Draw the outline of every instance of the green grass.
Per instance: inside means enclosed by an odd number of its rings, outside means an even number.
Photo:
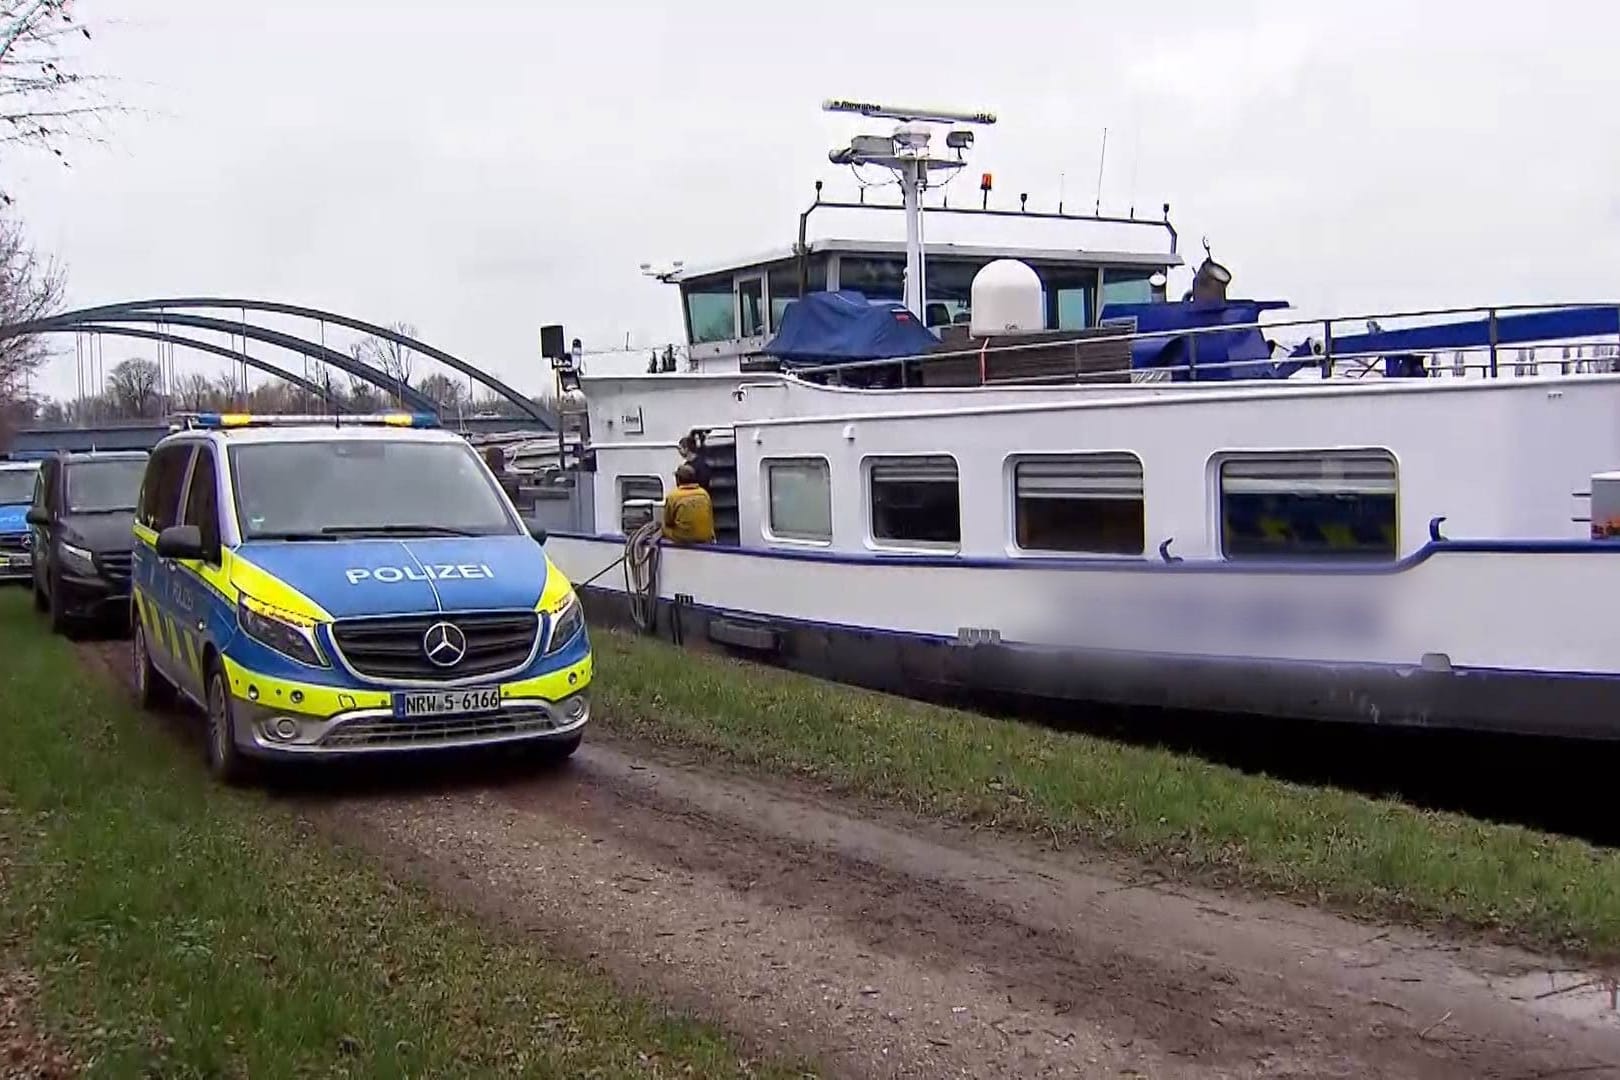
[[[1189,757],[1029,726],[870,693],[748,663],[689,653],[649,639],[601,631],[592,634],[599,666],[595,689],[601,726],[633,738],[690,748],[761,769],[807,776],[836,788],[929,814],[1038,834],[1142,859],[1172,876],[1242,885],[1375,917],[1448,922],[1499,933],[1524,943],[1608,957],[1620,954],[1620,856],[1580,842],[1337,791],[1254,776]]]
[[[488,932],[333,845],[261,795],[230,793],[207,782],[197,755],[131,708],[108,680],[89,676],[65,644],[46,635],[17,594],[0,595],[0,962],[24,965],[40,977],[40,1020],[96,1072],[108,1075],[393,1076],[522,1074],[570,1077],[795,1075],[774,1066],[750,1064],[720,1033],[618,993],[601,978]]]

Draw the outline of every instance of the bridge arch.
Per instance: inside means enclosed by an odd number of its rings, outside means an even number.
[[[438,414],[438,404],[402,380],[390,378],[345,354],[296,336],[258,326],[191,314],[121,310],[115,305],[107,308],[83,310],[103,312],[99,316],[73,312],[0,328],[0,338],[40,333],[85,329],[85,324],[100,321],[186,327],[242,336],[317,359],[398,396],[414,410]]]
[[[388,328],[330,311],[279,302],[239,298],[207,297],[178,297],[140,300],[80,309],[63,313],[40,322],[95,320],[119,322],[136,321],[125,316],[135,313],[172,312],[176,309],[233,309],[285,315],[330,323],[384,339],[411,349],[448,366],[498,394],[532,418],[551,425],[552,419],[524,395],[494,376],[442,350]],[[17,324],[17,327],[0,329],[0,336],[11,336],[17,332],[28,333],[30,324]],[[243,332],[244,323],[229,323],[232,332]],[[177,322],[174,316],[166,315],[162,321]]]

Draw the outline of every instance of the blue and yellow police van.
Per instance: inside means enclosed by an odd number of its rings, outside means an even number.
[[[545,556],[543,531],[529,529],[473,446],[426,415],[396,414],[340,418],[190,414],[154,448],[146,467],[134,529],[132,648],[135,683],[143,707],[157,707],[177,692],[206,714],[208,766],[221,780],[239,781],[257,759],[290,761],[500,744],[526,744],[544,758],[571,755],[588,720],[592,657],[582,609],[572,586]]]

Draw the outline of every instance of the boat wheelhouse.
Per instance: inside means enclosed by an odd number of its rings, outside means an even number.
[[[770,276],[819,253],[805,244],[789,260],[749,260],[678,278],[690,319],[689,282],[729,282],[730,339],[706,342],[692,329],[690,370],[585,378],[565,396],[586,437],[581,483],[593,497],[588,528],[552,534],[550,556],[576,581],[627,560],[584,590],[589,610],[682,640],[733,649],[821,675],[919,696],[971,693],[1609,738],[1620,734],[1620,631],[1590,599],[1620,585],[1620,546],[1591,509],[1620,483],[1620,383],[1606,355],[1620,338],[1620,305],[1608,303],[1260,323],[1274,303],[1227,299],[1230,271],[1206,258],[1188,295],[1172,301],[1152,275],[1174,265],[1131,254],[1111,264],[1082,249],[1054,262],[1051,244],[979,250],[964,322],[932,320],[922,352],[888,352],[884,318],[917,324],[933,298],[934,254],[913,237],[906,247],[906,304],[843,289],[846,261],[893,249],[823,247],[830,287],[775,309]],[[718,542],[699,546],[659,545],[653,521],[687,436],[695,437],[710,468]],[[1085,326],[1065,327],[1042,261],[1093,275]],[[1109,266],[1150,271],[1148,298],[1108,299]],[[791,323],[829,296],[825,344],[805,346]],[[854,377],[876,370],[901,373],[886,382]]]

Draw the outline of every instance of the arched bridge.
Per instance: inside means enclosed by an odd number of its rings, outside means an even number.
[[[233,360],[302,389],[338,412],[345,403],[325,387],[246,351],[250,341],[317,361],[373,386],[414,411],[438,414],[439,405],[407,382],[316,340],[250,322],[249,313],[295,318],[321,324],[320,339],[327,324],[369,335],[439,362],[499,396],[518,419],[475,418],[457,424],[470,433],[514,431],[555,432],[557,424],[550,412],[501,380],[473,364],[392,328],[317,308],[249,298],[194,296],[146,299],[88,307],[23,322],[0,325],[0,340],[23,336],[72,333],[115,336],[157,341]],[[53,449],[147,447],[168,430],[166,424],[140,423],[113,425],[95,429],[39,428],[16,433],[13,450],[24,453]],[[230,335],[231,347],[184,334],[181,329]]]

